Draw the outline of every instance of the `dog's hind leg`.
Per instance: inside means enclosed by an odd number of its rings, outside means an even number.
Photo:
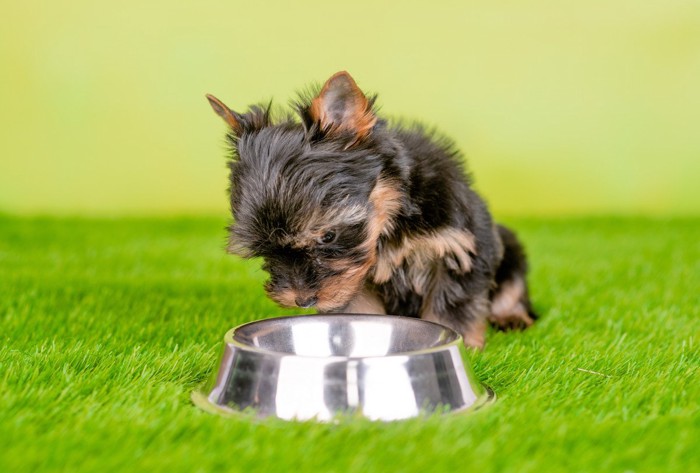
[[[491,312],[488,318],[490,323],[501,330],[524,329],[532,325],[537,317],[530,302],[526,278],[527,269],[527,262],[524,250],[514,233],[505,227],[498,224],[498,233],[502,241],[504,249],[504,254],[495,277],[496,286],[491,292]]]

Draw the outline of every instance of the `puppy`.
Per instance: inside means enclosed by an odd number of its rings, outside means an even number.
[[[282,306],[315,307],[322,313],[366,313],[404,315],[437,322],[461,332],[467,346],[483,347],[487,321],[502,329],[529,327],[535,318],[526,283],[527,264],[523,248],[510,230],[494,223],[485,203],[472,189],[459,152],[450,141],[417,125],[392,124],[377,115],[374,106],[376,97],[367,97],[347,72],[337,72],[316,92],[294,103],[298,116],[272,117],[270,106],[253,106],[245,113],[236,113],[212,95],[206,96],[215,112],[227,123],[230,148],[230,204],[233,217],[227,250],[243,257],[261,257],[269,278],[265,288],[269,296]]]

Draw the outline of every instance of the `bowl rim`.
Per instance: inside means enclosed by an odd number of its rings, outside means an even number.
[[[367,360],[387,359],[425,355],[447,350],[456,345],[460,351],[465,349],[462,336],[454,330],[439,323],[412,317],[392,315],[359,313],[357,314],[339,313],[337,314],[304,314],[273,317],[255,320],[238,325],[228,330],[224,336],[224,343],[238,349],[277,358],[282,357],[292,357],[300,359],[320,359],[332,361]],[[399,352],[383,355],[361,356],[337,355],[318,356],[308,355],[302,355],[274,350],[270,350],[243,343],[235,338],[236,331],[249,326],[266,322],[300,318],[311,319],[319,317],[366,317],[410,321],[409,323],[428,324],[438,327],[457,336],[451,341],[438,345],[421,349]]]

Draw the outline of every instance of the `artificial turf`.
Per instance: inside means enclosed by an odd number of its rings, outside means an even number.
[[[499,394],[496,404],[468,416],[456,415],[389,423],[349,420],[330,425],[265,420],[220,418],[196,409],[189,400],[190,391],[202,382],[217,362],[224,331],[238,323],[284,313],[265,298],[261,284],[265,277],[255,261],[244,262],[223,253],[225,218],[96,219],[0,217],[0,471],[330,471],[334,472],[441,471],[620,471],[698,471],[700,467],[700,219],[597,218],[509,220],[525,242],[530,252],[532,296],[541,318],[533,328],[521,333],[490,333],[485,351],[472,355],[476,374]]]

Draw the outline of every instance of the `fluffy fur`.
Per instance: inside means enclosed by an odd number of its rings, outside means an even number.
[[[467,345],[482,347],[487,320],[501,328],[525,328],[535,320],[525,279],[527,265],[524,251],[512,231],[495,224],[483,200],[470,188],[470,181],[462,166],[463,159],[451,142],[418,126],[391,125],[375,113],[373,99],[363,94],[349,74],[341,71],[330,78],[319,91],[296,103],[297,115],[273,119],[269,106],[252,106],[247,113],[236,113],[213,96],[207,96],[215,112],[226,121],[232,154],[230,161],[230,203],[234,222],[230,227],[229,250],[244,257],[263,257],[263,268],[271,275],[265,289],[271,298],[283,306],[316,307],[320,312],[385,313],[418,317],[447,325],[461,333]]]

